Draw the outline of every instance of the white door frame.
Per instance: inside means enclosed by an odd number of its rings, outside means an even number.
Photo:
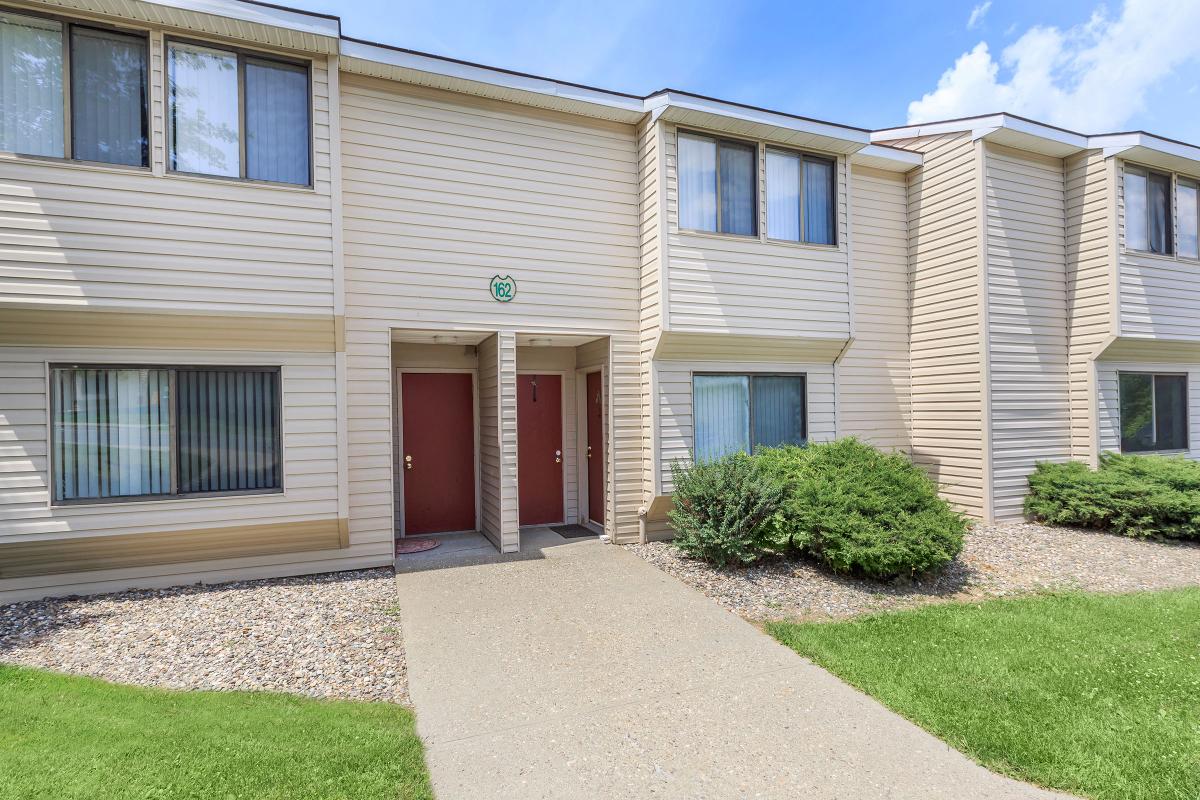
[[[405,530],[403,448],[403,400],[401,376],[405,373],[437,373],[470,374],[472,378],[473,461],[475,485],[475,532],[481,531],[481,483],[479,405],[479,381],[477,368],[394,367],[394,386],[395,407],[393,413],[396,434],[393,458],[393,472],[399,484],[398,497],[393,498],[394,510],[399,538],[407,538]],[[442,533],[455,533],[458,531],[448,531]]]
[[[604,526],[600,526],[591,519],[590,498],[590,474],[588,470],[587,448],[588,438],[587,426],[589,418],[588,414],[587,379],[588,374],[599,372],[601,376],[602,410],[601,419],[601,451],[599,455],[602,465],[602,497],[607,497],[608,480],[607,459],[608,448],[607,443],[608,426],[607,422],[608,398],[603,394],[607,381],[607,367],[602,364],[576,369],[576,410],[578,422],[576,431],[577,466],[578,524],[594,529],[600,528],[602,534]]]
[[[568,410],[567,397],[567,381],[569,377],[569,370],[537,369],[518,369],[516,375],[556,375],[560,377],[560,436],[565,436]],[[568,478],[565,455],[567,444],[564,440],[562,444],[564,457],[560,467],[563,479],[562,484],[562,506],[564,519],[556,523],[542,523],[546,525],[568,523],[567,510],[569,506]],[[518,526],[520,527],[519,491],[518,493]],[[519,474],[519,435],[518,437],[518,476]],[[519,405],[518,403],[517,415],[519,432]]]

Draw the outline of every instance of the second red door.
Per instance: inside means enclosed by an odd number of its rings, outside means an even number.
[[[564,521],[563,498],[562,385],[561,376],[521,374],[517,379],[519,521],[521,525],[557,523]]]

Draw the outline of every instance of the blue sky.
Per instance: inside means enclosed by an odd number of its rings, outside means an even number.
[[[1138,128],[1200,144],[1200,0],[997,0],[836,3],[699,0],[690,4],[626,0],[575,2],[540,0],[508,5],[468,0],[413,0],[399,4],[378,0],[291,0],[291,5],[340,15],[347,35],[586,84],[640,94],[669,87],[863,127],[883,127],[1003,109],[1088,133]]]

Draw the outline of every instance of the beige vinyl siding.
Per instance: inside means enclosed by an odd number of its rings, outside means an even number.
[[[904,175],[853,166],[851,179],[853,212],[851,222],[855,335],[837,367],[838,434],[857,437],[881,447],[909,451],[911,419],[909,363],[909,294],[907,192]]]
[[[640,347],[637,334],[613,335],[610,339],[610,367],[606,374],[606,390],[609,403],[607,435],[609,453],[606,528],[616,544],[636,543],[640,536],[637,511],[641,503],[644,476],[643,459],[643,420],[640,393]]]
[[[480,456],[482,531],[502,552],[512,552],[518,548],[516,426],[516,351],[515,336],[510,333],[499,333],[485,340],[478,346],[480,390]]]
[[[1178,353],[1174,358],[1187,358],[1187,361],[1175,360],[1153,361],[1148,360],[1128,361],[1101,360],[1096,363],[1098,390],[1098,433],[1101,452],[1120,452],[1121,446],[1120,430],[1119,373],[1123,371],[1177,374],[1186,374],[1188,378],[1188,438],[1189,448],[1185,455],[1192,460],[1200,460],[1200,347],[1187,356]],[[1153,343],[1147,343],[1150,347],[1141,347],[1141,354],[1148,356],[1154,350]]]
[[[850,336],[850,291],[848,273],[847,174],[846,159],[837,156],[838,246],[830,247],[768,241],[765,237],[765,145],[759,144],[759,236],[745,237],[679,230],[676,128],[668,125],[663,141],[666,170],[666,203],[668,227],[666,246],[667,299],[666,327],[676,333],[723,333],[769,336],[812,337],[844,340]]]
[[[661,295],[663,263],[664,213],[664,195],[665,171],[663,163],[664,125],[650,119],[638,132],[640,238],[639,332],[640,409],[642,485],[640,491],[641,503],[648,502],[657,492],[655,465],[657,451],[654,434],[654,392],[652,362],[655,348],[664,326],[664,306]]]
[[[137,350],[0,347],[0,500],[0,543],[90,539],[109,535],[201,530],[323,520],[335,523],[338,517],[334,363],[333,353],[314,354],[231,351]],[[281,365],[284,493],[256,495],[50,506],[47,364],[59,362],[164,364]],[[0,601],[49,593],[170,584],[185,580],[261,574],[266,565],[280,568],[270,574],[296,573],[295,564],[312,564],[317,571],[382,563],[378,553],[357,543],[349,548],[332,551],[237,558],[0,580]]]
[[[806,375],[808,441],[818,442],[832,439],[836,436],[834,371],[831,363],[806,364],[771,362],[688,362],[657,360],[654,365],[659,393],[659,444],[661,456],[660,477],[664,495],[674,490],[670,467],[673,462],[691,464],[694,443],[693,394],[692,382],[694,373],[702,372],[801,374]]]
[[[271,314],[331,316],[333,311],[332,207],[330,194],[329,113],[326,65],[323,58],[312,65],[315,188],[276,187],[229,180],[164,175],[162,136],[162,36],[151,36],[153,93],[152,169],[139,170],[26,159],[5,161],[0,179],[0,303],[45,308],[260,315]]]
[[[392,537],[390,489],[380,477],[390,464],[391,420],[388,365],[392,329],[502,331],[496,359],[501,375],[513,375],[492,391],[515,402],[516,331],[636,336],[638,323],[639,243],[637,146],[633,127],[381,80],[344,75],[341,87],[348,400],[351,439],[350,489],[352,534],[381,541]],[[485,530],[501,538],[506,549],[516,547],[515,404],[495,434],[508,444],[491,468],[512,500],[499,497],[488,512],[486,447],[482,472]],[[494,275],[511,276],[518,284],[515,300],[497,304],[487,288]],[[638,401],[637,363],[614,364],[612,369],[631,369],[633,381],[614,375],[611,384]],[[639,497],[622,498],[612,524],[635,515]],[[481,411],[487,409],[486,357],[480,348]],[[640,449],[640,422],[632,435]],[[613,431],[621,441],[631,434]]]
[[[990,368],[993,516],[999,519],[1021,518],[1028,478],[1038,461],[1066,461],[1071,455],[1067,325],[1067,290],[1064,169],[1062,160],[988,144],[985,150],[988,336]]]
[[[980,179],[976,168],[976,147],[969,134],[958,133],[890,143],[924,153],[924,166],[908,174],[909,259],[912,271],[911,369],[912,393],[912,447],[914,461],[926,468],[948,500],[975,516],[985,514],[983,369],[979,224]]]
[[[1119,336],[1200,341],[1200,263],[1172,256],[1156,255],[1130,250],[1125,246],[1124,161],[1117,161],[1116,193],[1118,202],[1119,262]]]
[[[1116,188],[1109,185],[1109,169],[1102,151],[1094,150],[1067,157],[1065,164],[1065,196],[1067,275],[1067,298],[1072,457],[1093,463],[1096,453],[1096,380],[1094,358],[1113,332],[1113,318],[1116,300],[1113,294],[1113,260],[1116,234],[1111,227],[1111,200]]]

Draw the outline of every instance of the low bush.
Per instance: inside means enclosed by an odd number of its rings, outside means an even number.
[[[785,502],[764,529],[764,539],[772,549],[789,549],[807,554],[836,571],[880,579],[929,572],[943,568],[960,553],[969,522],[938,496],[936,486],[925,473],[902,455],[884,453],[854,438],[806,446],[761,450],[757,456],[770,479],[785,490]]]
[[[687,554],[721,566],[752,563],[768,552],[763,539],[764,524],[777,512],[783,499],[783,488],[767,480],[761,464],[754,457],[738,452],[720,459],[688,466],[673,463],[674,507],[668,516],[676,532],[674,544]]]
[[[1109,531],[1132,537],[1154,537],[1200,539],[1200,464],[1181,457],[1146,456],[1107,454],[1102,456],[1099,470],[1093,470],[1081,463],[1040,463],[1029,478],[1030,492],[1025,501],[1026,512],[1034,518],[1048,523]]]

